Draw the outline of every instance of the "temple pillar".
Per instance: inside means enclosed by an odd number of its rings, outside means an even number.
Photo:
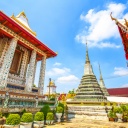
[[[39,91],[38,91],[40,95],[43,95],[44,83],[45,72],[46,62],[46,56],[43,56],[42,59],[41,63],[40,76],[38,85]]]
[[[7,84],[7,80],[9,72],[13,58],[14,54],[17,44],[17,39],[14,38],[10,40],[10,43],[4,58],[2,66],[0,72],[0,88],[6,88]]]
[[[32,91],[33,81],[34,77],[34,73],[36,58],[36,52],[34,49],[31,54],[31,56],[29,65],[26,78],[26,85],[25,83],[26,87],[25,85],[25,91],[30,92]]]
[[[37,61],[36,59],[34,69],[34,73],[33,84],[34,84],[35,77],[36,71]]]

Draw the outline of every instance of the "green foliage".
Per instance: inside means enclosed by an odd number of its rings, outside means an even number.
[[[44,116],[43,112],[37,112],[34,117],[35,122],[36,121],[40,121],[44,120]]]
[[[2,118],[2,112],[0,112],[0,118]]]
[[[124,112],[128,111],[128,105],[121,105],[120,107],[122,108],[123,112]]]
[[[21,118],[21,121],[24,122],[28,123],[33,121],[33,117],[32,113],[24,113]]]
[[[60,103],[59,102],[58,107],[62,107],[63,109],[62,113],[64,113],[64,104]]]
[[[59,105],[56,109],[56,113],[62,113],[63,112],[63,108],[60,106]]]
[[[18,125],[20,122],[20,115],[18,114],[10,114],[6,120],[6,124],[9,125]]]
[[[120,107],[114,107],[113,110],[115,113],[119,113],[122,114],[123,113],[123,109]]]
[[[55,98],[53,97],[49,99],[51,100],[49,101],[55,101]]]
[[[108,114],[108,117],[111,118],[116,118],[116,113],[111,110],[110,110]]]
[[[21,115],[24,115],[22,114],[27,113],[26,109],[24,109],[21,111]]]
[[[44,105],[43,108],[41,108],[40,112],[43,112],[44,116],[44,120],[46,120],[47,113],[51,110],[50,109],[49,105]]]
[[[54,116],[52,112],[48,112],[46,118],[46,120],[54,120]]]

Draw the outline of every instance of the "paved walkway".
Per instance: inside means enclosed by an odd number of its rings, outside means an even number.
[[[84,119],[72,119],[71,121],[58,124],[48,125],[45,126],[45,128],[128,128],[128,122],[124,123],[113,122],[107,121],[90,120]]]

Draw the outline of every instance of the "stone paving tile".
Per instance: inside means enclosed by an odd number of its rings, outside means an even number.
[[[90,120],[84,119],[72,119],[71,121],[58,124],[51,125],[47,126],[46,124],[45,128],[128,128],[128,122],[126,123],[111,122],[107,121]]]

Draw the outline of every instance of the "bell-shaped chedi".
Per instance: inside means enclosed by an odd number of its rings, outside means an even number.
[[[84,69],[84,75],[83,75],[77,90],[76,93],[76,95],[74,99],[76,101],[89,101],[94,102],[92,101],[96,102],[101,101],[106,101],[106,99],[103,92],[102,91],[99,84],[98,83],[98,82],[95,75],[94,75],[92,67],[89,59],[88,50],[87,43],[86,45],[86,59]]]

